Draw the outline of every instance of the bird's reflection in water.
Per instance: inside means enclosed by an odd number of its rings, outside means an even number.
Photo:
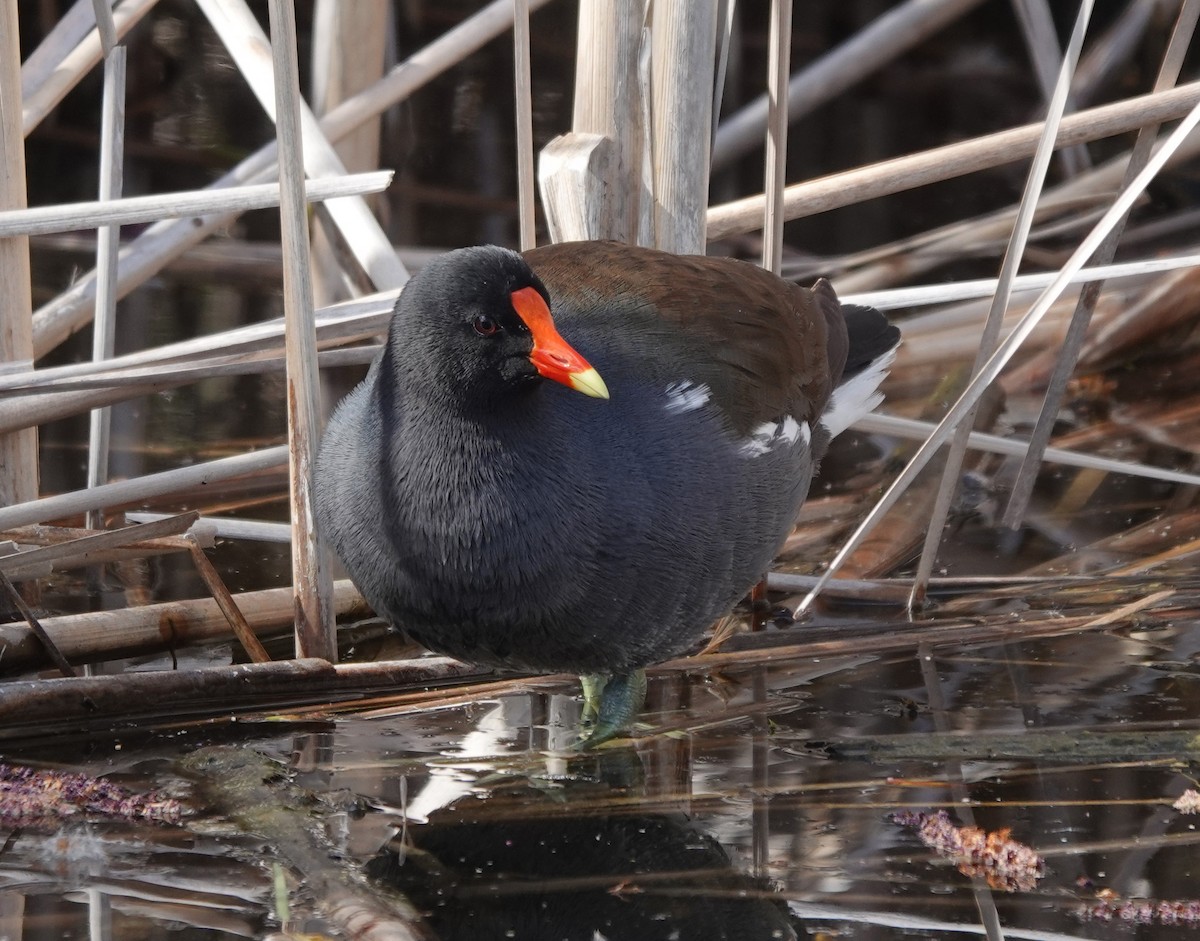
[[[399,888],[426,913],[430,926],[443,941],[514,938],[553,941],[703,941],[707,939],[796,939],[798,926],[767,884],[738,871],[721,845],[682,813],[618,813],[611,808],[631,787],[630,761],[638,762],[633,750],[617,749],[602,758],[581,759],[587,770],[549,789],[511,780],[484,799],[465,797],[430,814],[426,823],[414,826],[368,864],[368,873],[381,883]]]

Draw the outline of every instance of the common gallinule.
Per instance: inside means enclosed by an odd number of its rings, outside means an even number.
[[[383,352],[329,420],[316,466],[316,506],[319,529],[376,611],[432,650],[475,663],[540,672],[570,671],[583,675],[593,741],[613,735],[641,705],[645,666],[686,651],[757,582],[788,535],[828,441],[879,401],[878,387],[900,334],[872,308],[841,305],[826,280],[807,290],[743,261],[672,254],[610,242],[575,242],[518,253],[491,245],[452,251],[431,262],[401,293]]]

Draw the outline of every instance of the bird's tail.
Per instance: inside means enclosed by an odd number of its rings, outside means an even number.
[[[832,437],[842,432],[862,416],[870,412],[882,402],[883,397],[878,388],[890,368],[900,341],[900,332],[883,314],[874,308],[856,305],[842,305],[849,340],[847,360],[840,380],[821,419]]]

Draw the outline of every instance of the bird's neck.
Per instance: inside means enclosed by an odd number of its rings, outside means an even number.
[[[473,508],[480,495],[487,493],[497,496],[513,489],[513,456],[521,450],[530,422],[519,402],[506,402],[502,396],[491,401],[463,399],[422,385],[389,400],[403,402],[398,412],[393,412],[394,428],[384,430],[385,447],[391,447],[388,456],[394,479],[404,479],[409,487],[434,494],[446,509],[458,502]],[[378,390],[383,402],[393,394],[382,388]]]
[[[379,366],[374,392],[376,413],[387,416],[393,427],[381,429],[392,480],[402,481],[412,496],[417,491],[435,495],[441,505],[456,512],[475,512],[478,500],[485,495],[501,502],[522,499],[519,492],[525,476],[518,464],[522,455],[539,455],[546,447],[543,424],[545,418],[536,386],[494,389],[484,396],[460,387],[450,389],[397,363],[390,349]]]

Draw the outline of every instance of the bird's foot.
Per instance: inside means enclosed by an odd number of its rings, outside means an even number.
[[[575,747],[578,751],[590,749],[617,736],[628,728],[644,703],[647,689],[647,678],[644,670],[639,669],[631,673],[616,675],[592,674],[581,677],[584,697],[584,706],[581,719],[582,735]]]

